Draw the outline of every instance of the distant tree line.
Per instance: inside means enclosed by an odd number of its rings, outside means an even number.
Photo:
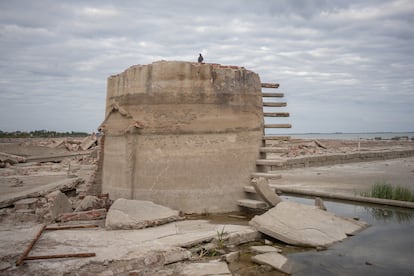
[[[83,132],[70,131],[66,132],[62,132],[43,130],[36,130],[28,132],[24,131],[15,131],[11,132],[3,131],[0,130],[0,138],[43,138],[64,137],[84,137],[89,135],[89,133]]]

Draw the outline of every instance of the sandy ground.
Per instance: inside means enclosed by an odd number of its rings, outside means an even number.
[[[376,183],[381,183],[385,182],[394,185],[405,187],[414,190],[414,157],[404,158],[378,161],[353,163],[318,167],[313,167],[285,170],[277,171],[282,175],[282,179],[269,181],[271,184],[284,185],[294,188],[340,193],[344,193],[354,195],[358,195],[369,190]]]

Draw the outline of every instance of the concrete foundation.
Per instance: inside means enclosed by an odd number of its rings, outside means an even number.
[[[108,78],[106,110],[106,117],[101,127],[105,137],[105,145],[103,151],[102,192],[108,192],[112,199],[121,198],[150,200],[186,212],[223,212],[237,210],[237,199],[243,196],[243,186],[249,183],[251,173],[255,171],[255,162],[259,154],[258,149],[262,142],[263,128],[263,116],[260,78],[257,74],[241,67],[183,62],[173,62],[161,61],[146,65],[133,66],[122,73]]]

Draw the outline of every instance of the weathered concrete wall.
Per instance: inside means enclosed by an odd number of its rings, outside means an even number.
[[[178,209],[185,212],[221,212],[237,210],[237,199],[243,196],[243,186],[249,183],[250,175],[254,170],[263,131],[263,118],[260,79],[258,75],[241,67],[222,66],[215,64],[204,64],[160,61],[147,65],[132,66],[122,73],[108,78],[106,113],[106,118],[102,126],[105,136],[102,192],[109,192],[111,198],[146,199]]]

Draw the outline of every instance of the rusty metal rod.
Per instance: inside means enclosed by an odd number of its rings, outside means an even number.
[[[45,229],[46,230],[63,230],[72,229],[89,228],[95,228],[100,227],[97,225],[69,225],[65,226],[50,226]]]
[[[65,254],[60,254],[48,255],[30,256],[26,256],[24,260],[32,260],[47,259],[66,258],[76,257],[80,258],[85,257],[93,257],[97,255],[94,253],[67,253]]]
[[[29,245],[20,257],[16,262],[16,266],[17,266],[21,265],[37,241],[40,237],[42,233],[46,227],[46,224],[43,224],[33,240],[31,242]]]

